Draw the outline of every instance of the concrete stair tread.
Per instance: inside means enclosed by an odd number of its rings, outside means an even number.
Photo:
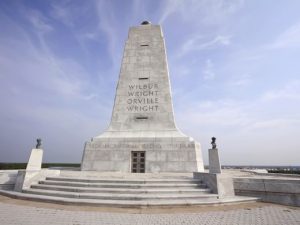
[[[121,200],[128,199],[126,200],[158,199],[180,199],[185,198],[183,199],[192,198],[194,199],[199,198],[217,198],[218,195],[214,194],[207,193],[195,194],[177,194],[179,193],[173,194],[175,193],[155,194],[142,193],[136,194],[137,193],[131,194],[127,194],[129,193],[124,194],[118,193],[119,194],[113,193],[78,193],[74,192],[56,191],[51,190],[31,189],[32,188],[24,190],[22,191],[25,193],[37,194],[44,195],[56,196],[60,197],[71,198],[104,199],[117,199]]]
[[[12,191],[0,190],[0,194],[10,197],[15,198],[27,200],[39,201],[44,202],[49,202],[63,204],[68,204],[85,205],[96,206],[119,207],[134,207],[157,206],[178,206],[201,205],[213,205],[231,203],[253,202],[259,200],[258,198],[250,197],[245,197],[237,196],[228,198],[218,199],[191,199],[169,200],[155,200],[139,201],[117,200],[88,199],[65,198],[61,197],[40,195],[25,193],[16,192]]]
[[[201,187],[205,187],[207,186],[203,184],[183,183],[171,183],[147,184],[143,184],[123,183],[96,183],[78,182],[60,181],[44,180],[39,182],[40,184],[55,185],[75,186],[98,187],[113,187],[120,188],[124,187],[137,188],[147,188],[170,187],[197,187],[197,188]]]
[[[111,179],[105,178],[83,178],[77,177],[79,178],[68,177],[64,177],[58,176],[60,177],[47,177],[46,180],[63,181],[74,182],[93,183],[126,183],[141,184],[145,184],[150,183],[148,184],[155,183],[194,183],[199,184],[197,183],[202,183],[201,180],[197,179],[188,178],[174,179],[152,179],[154,178],[149,179],[143,178],[144,179],[136,178],[137,179],[115,178]]]
[[[211,189],[205,188],[193,188],[193,189],[173,187],[161,189],[144,189],[140,188],[136,189],[120,188],[103,188],[83,187],[77,187],[58,185],[57,185],[36,184],[30,186],[32,187],[30,188],[37,189],[56,190],[60,191],[79,192],[88,192],[92,193],[99,192],[123,193],[175,193],[182,193],[186,192],[190,193],[193,192],[197,193],[200,192],[200,193],[204,192],[209,193]]]

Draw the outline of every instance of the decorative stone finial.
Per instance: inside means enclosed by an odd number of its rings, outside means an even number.
[[[148,25],[152,23],[149,21],[144,21],[140,24],[143,25]]]
[[[211,141],[212,147],[212,149],[216,149],[217,147],[216,142],[216,138],[214,137],[212,137],[212,143]]]
[[[35,141],[37,141],[36,148],[37,149],[41,149],[41,148],[42,142],[41,144],[42,140],[43,139],[39,138]]]

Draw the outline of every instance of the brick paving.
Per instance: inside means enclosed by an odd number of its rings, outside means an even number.
[[[221,224],[224,225],[300,225],[300,208],[289,207],[285,206],[270,204],[258,204],[254,207],[239,207],[226,210],[226,206],[220,207],[212,207],[210,211],[196,209],[192,212],[185,212],[178,209],[173,210],[172,213],[166,213],[162,210],[163,213],[147,213],[109,212],[85,210],[71,210],[67,210],[62,207],[58,208],[46,208],[23,204],[13,204],[5,202],[0,202],[0,224],[7,225],[51,225],[95,225],[117,225],[121,224],[136,225],[146,225],[150,224],[165,225],[177,225],[182,224],[190,225],[194,224],[213,225]]]

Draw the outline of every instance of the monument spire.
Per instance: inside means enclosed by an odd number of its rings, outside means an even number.
[[[108,131],[114,132],[131,131],[135,132],[140,131],[177,131],[174,120],[168,69],[165,47],[162,30],[160,26],[154,25],[147,21],[143,21],[140,26],[130,28],[128,38],[126,42],[124,51],[119,79],[111,122]]]

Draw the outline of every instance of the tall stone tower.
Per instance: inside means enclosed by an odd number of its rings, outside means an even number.
[[[130,28],[128,38],[126,42],[122,62],[111,121],[107,130],[102,134],[93,138],[85,144],[81,167],[81,170],[112,171],[140,173],[167,172],[184,172],[203,171],[203,164],[200,144],[180,132],[175,125],[165,45],[162,30],[159,25],[152,25],[149,21],[145,21],[139,26]]]

